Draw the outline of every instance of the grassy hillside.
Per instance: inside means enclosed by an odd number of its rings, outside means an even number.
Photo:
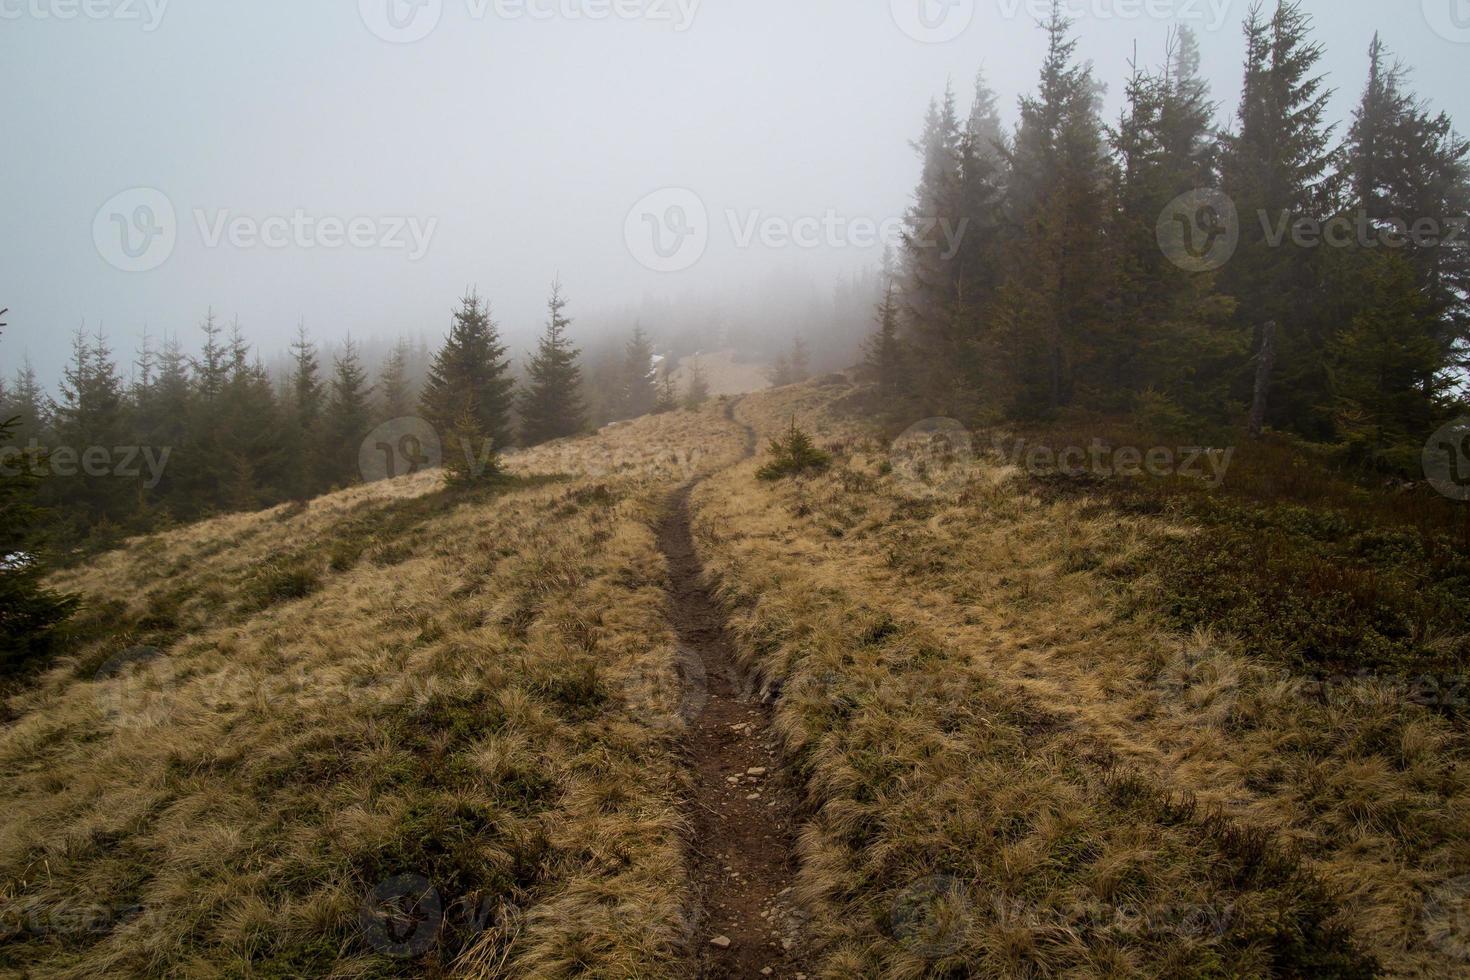
[[[794,886],[761,902],[793,964],[811,977],[1448,976],[1466,973],[1470,790],[1463,699],[1449,689],[1466,659],[1465,553],[1449,511],[1297,472],[1301,449],[1273,444],[1241,458],[1223,485],[1028,475],[998,456],[914,459],[864,416],[865,392],[847,383],[811,383],[630,423],[512,457],[504,485],[470,494],[446,492],[435,472],[142,538],[55,579],[88,599],[74,652],[7,701],[0,733],[0,971],[21,975],[669,977],[699,974],[707,910],[747,883],[699,884],[715,848],[689,831],[712,783],[753,813],[795,796]],[[695,547],[751,691],[770,706],[732,726],[776,751],[773,766],[702,772],[692,737],[729,739],[696,723],[671,600],[671,564],[659,547],[674,490],[699,477],[689,500]],[[832,460],[795,478],[759,479],[764,446],[797,421]]]
[[[0,970],[46,976],[155,975],[297,976],[667,974],[688,943],[678,755],[680,686],[652,525],[667,488],[743,450],[743,435],[715,409],[645,420],[572,445],[553,445],[512,459],[512,479],[495,493],[459,497],[440,490],[438,473],[352,490],[302,506],[229,517],[131,543],[57,583],[88,597],[91,641],[10,702],[0,738],[0,898],[6,915]]]
[[[742,402],[739,417],[770,437],[798,419],[836,458],[825,474],[761,485],[755,460],[720,473],[696,494],[698,538],[734,619],[748,665],[779,698],[778,729],[806,788],[812,818],[803,841],[801,886],[834,975],[1130,976],[1452,974],[1464,971],[1463,875],[1470,866],[1470,791],[1463,726],[1453,713],[1409,696],[1400,676],[1352,671],[1325,683],[1306,673],[1256,617],[1180,613],[1180,559],[1217,547],[1199,500],[1174,509],[1107,486],[1058,488],[982,455],[960,473],[910,468],[843,406],[857,400],[842,387],[799,386]],[[1440,614],[1435,656],[1456,660],[1466,620]],[[1192,566],[1193,578],[1220,592],[1236,587],[1230,568]],[[1299,646],[1322,624],[1304,611],[1294,626]],[[1352,521],[1321,502],[1312,512],[1324,523]]]

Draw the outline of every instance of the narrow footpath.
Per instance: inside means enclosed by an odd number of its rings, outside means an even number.
[[[696,975],[710,978],[807,977],[801,962],[800,925],[792,891],[797,866],[795,803],[779,771],[767,708],[741,684],[723,613],[703,585],[702,568],[692,542],[689,500],[691,489],[688,485],[671,495],[658,538],[669,567],[672,618],[684,656],[701,663],[708,691],[698,716],[690,720],[689,751],[695,777],[694,795],[690,802],[696,895],[701,911],[696,940]]]

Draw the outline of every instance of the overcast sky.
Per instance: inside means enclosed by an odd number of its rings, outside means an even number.
[[[300,319],[320,338],[443,331],[451,303],[471,283],[490,298],[501,325],[517,337],[539,329],[547,283],[559,273],[576,312],[621,305],[645,295],[750,281],[769,266],[807,265],[819,281],[878,260],[871,229],[905,209],[918,169],[910,148],[928,100],[950,80],[967,96],[975,70],[984,64],[1012,122],[1017,97],[1033,88],[1045,41],[1027,0],[248,0],[0,0],[0,132],[5,140],[0,187],[0,307],[10,307],[0,362],[7,379],[27,351],[49,387],[59,372],[71,329],[102,326],[125,357],[143,328],[179,333],[191,348],[205,308],[240,319],[248,336],[270,354],[284,345]],[[1470,0],[1310,0],[1342,118],[1364,82],[1365,51],[1375,28],[1414,70],[1417,89],[1470,128]],[[1169,25],[1179,19],[1197,28],[1224,122],[1233,110],[1240,73],[1243,0],[1072,0],[1080,51],[1110,88],[1108,118],[1113,120],[1135,41],[1145,63],[1158,60]],[[814,249],[751,231],[753,219],[818,220],[794,227]]]

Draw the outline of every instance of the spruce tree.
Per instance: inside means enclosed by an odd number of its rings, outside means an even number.
[[[202,402],[211,403],[217,400],[227,384],[231,367],[231,355],[228,345],[222,340],[223,328],[219,326],[211,307],[200,327],[205,336],[200,355],[193,361],[194,373],[194,386]]]
[[[999,310],[1012,411],[1023,416],[1046,416],[1072,400],[1079,384],[1096,387],[1101,381],[1088,356],[1115,340],[1106,335],[1105,314],[1110,298],[1109,271],[1114,264],[1107,252],[1106,219],[1110,211],[1110,172],[1097,108],[1099,89],[1088,64],[1076,63],[1070,23],[1055,0],[1047,25],[1048,49],[1037,94],[1021,99],[1021,120],[1011,155],[1011,205],[1017,238],[1008,250],[1008,273]]]
[[[1423,329],[1424,295],[1416,286],[1415,270],[1403,256],[1383,253],[1360,253],[1352,281],[1341,283],[1342,288],[1354,290],[1357,312],[1349,326],[1328,343],[1338,426],[1350,459],[1370,468],[1410,473],[1419,465],[1425,432],[1432,431],[1442,421],[1439,397],[1442,392],[1440,352],[1433,336]]]
[[[1118,270],[1114,338],[1099,354],[1098,372],[1105,383],[1105,402],[1150,404],[1144,393],[1164,395],[1178,408],[1222,422],[1228,414],[1231,365],[1244,353],[1246,338],[1232,322],[1234,303],[1218,291],[1216,273],[1180,267],[1159,240],[1159,219],[1180,195],[1215,185],[1216,144],[1210,127],[1214,109],[1207,84],[1200,75],[1198,46],[1191,31],[1183,27],[1171,35],[1162,71],[1151,73],[1135,69],[1126,89],[1124,114],[1110,138],[1118,161],[1116,207],[1110,239]]]
[[[330,392],[324,418],[324,428],[331,451],[327,458],[329,480],[336,486],[352,482],[356,477],[361,444],[371,428],[372,413],[370,399],[373,388],[367,382],[367,372],[361,365],[357,345],[348,337],[341,353],[334,361],[334,373],[330,383]]]
[[[701,361],[696,357],[690,359],[686,374],[686,387],[684,399],[684,404],[687,409],[692,411],[697,409],[710,399],[711,393],[707,374]]]
[[[193,453],[187,442],[193,409],[188,360],[182,351],[177,337],[166,337],[156,359],[156,368],[145,396],[135,402],[134,430],[141,445],[147,447],[158,460],[166,450],[169,462],[159,476],[157,485],[146,492],[150,507],[156,509],[160,507],[177,516],[188,517],[198,512],[197,501],[185,498],[177,473],[180,467],[186,467]]]
[[[73,336],[72,358],[64,370],[55,423],[58,448],[72,458],[68,474],[56,473],[47,485],[48,495],[61,508],[78,537],[90,526],[105,522],[119,524],[132,512],[138,495],[129,478],[112,470],[114,448],[128,444],[123,382],[102,333],[90,336],[80,327]]]
[[[664,414],[676,410],[679,405],[679,399],[672,372],[666,365],[659,375],[656,385],[656,395],[653,414]]]
[[[566,332],[572,321],[564,313],[566,305],[559,282],[554,282],[548,304],[548,319],[545,332],[528,366],[529,386],[523,391],[520,404],[522,443],[531,446],[578,434],[586,428],[586,410],[581,393],[582,380],[578,360],[580,353],[572,344]]]
[[[1278,364],[1270,391],[1268,419],[1312,436],[1327,438],[1333,431],[1331,400],[1323,347],[1333,328],[1318,290],[1326,250],[1295,248],[1289,230],[1302,219],[1321,221],[1332,215],[1328,183],[1333,156],[1325,113],[1330,94],[1317,70],[1323,50],[1310,39],[1311,21],[1296,2],[1282,1],[1268,20],[1259,7],[1253,8],[1245,27],[1247,57],[1237,132],[1226,139],[1222,159],[1222,186],[1242,215],[1240,247],[1221,275],[1222,289],[1238,301],[1241,325],[1260,338],[1267,322],[1277,323]]]
[[[191,410],[187,423],[187,455],[180,459],[177,488],[182,497],[193,505],[196,514],[224,507],[237,480],[237,465],[225,437],[227,407],[223,401],[230,374],[230,354],[222,330],[211,308],[200,325],[204,338],[199,356],[190,359]]]
[[[49,427],[51,415],[48,400],[38,381],[33,365],[27,355],[17,372],[9,394],[8,409],[0,418],[15,418],[15,423],[10,432],[10,445],[29,446],[33,438],[40,444],[43,440],[43,435]]]
[[[299,323],[296,336],[291,345],[291,366],[286,389],[286,422],[283,433],[285,450],[289,458],[287,484],[289,495],[298,500],[308,498],[330,484],[326,472],[329,468],[325,457],[330,448],[326,443],[322,425],[322,410],[326,392],[321,376],[317,347],[310,339],[303,323]]]
[[[922,160],[920,180],[914,194],[914,202],[906,216],[903,243],[903,287],[901,298],[905,308],[905,321],[917,347],[929,351],[941,351],[950,346],[951,323],[959,293],[963,267],[959,255],[950,253],[950,237],[958,233],[967,208],[962,180],[962,154],[966,148],[959,126],[954,92],[948,87],[941,101],[931,102],[920,139],[911,145]],[[977,153],[985,149],[977,144],[973,149]]]
[[[1004,268],[1003,254],[1007,222],[1006,193],[1009,180],[1007,156],[1009,145],[1001,126],[995,93],[989,88],[983,73],[977,74],[972,105],[959,142],[958,220],[948,232],[956,237],[954,295],[927,331],[914,333],[914,341],[921,345],[918,354],[926,364],[924,392],[932,410],[954,415],[971,414],[988,393],[995,367],[994,336],[989,329]]]
[[[806,342],[798,335],[793,340],[790,356],[791,375],[794,383],[799,383],[809,379],[811,375],[810,368],[810,357]]]
[[[237,321],[233,326],[229,343],[229,378],[222,395],[218,416],[221,429],[220,445],[230,465],[220,488],[219,506],[234,510],[251,509],[274,502],[288,494],[293,475],[288,454],[290,447],[282,444],[279,409],[269,377],[245,340]]]
[[[624,419],[640,417],[651,412],[657,399],[653,360],[654,350],[651,342],[640,326],[635,326],[634,332],[625,347],[620,378],[619,417]]]
[[[794,383],[794,373],[788,355],[783,352],[777,356],[767,371],[767,378],[771,386],[777,388],[783,387]]]
[[[891,284],[885,294],[884,302],[877,309],[879,328],[877,333],[869,339],[865,353],[865,365],[868,373],[876,382],[880,393],[887,404],[905,394],[904,367],[904,354],[899,335],[899,310],[894,293],[894,288]]]
[[[1425,241],[1412,233],[1416,221],[1470,215],[1470,142],[1457,137],[1448,115],[1433,112],[1407,88],[1407,72],[1399,63],[1389,63],[1389,53],[1376,35],[1369,51],[1369,78],[1342,153],[1350,184],[1349,207],[1364,216],[1376,241],[1398,243],[1393,250],[1407,259],[1415,274],[1413,287],[1422,294],[1419,319],[1408,342],[1415,345],[1419,337],[1431,336],[1439,353],[1438,376],[1462,369],[1465,348],[1470,339],[1470,236],[1444,228],[1442,234]]]
[[[495,456],[510,444],[511,412],[514,385],[504,347],[485,303],[472,291],[462,298],[460,308],[454,313],[450,331],[434,359],[420,399],[423,417],[441,433],[447,466],[461,483],[495,475]]]
[[[134,377],[129,389],[129,395],[135,407],[140,400],[145,399],[153,383],[157,365],[158,354],[153,345],[152,337],[145,326],[134,363]]]
[[[320,369],[316,346],[310,340],[303,322],[298,325],[296,339],[291,343],[292,365],[289,386],[293,416],[303,432],[314,432],[321,412],[324,395],[324,384],[320,376]]]
[[[407,338],[400,338],[389,353],[380,371],[377,388],[381,396],[379,416],[384,422],[404,417],[411,411],[413,402],[408,375],[408,368],[411,349]]]
[[[43,585],[48,570],[39,550],[43,547],[42,533],[49,516],[37,506],[37,479],[30,460],[12,460],[9,466],[0,467],[0,673],[11,673],[47,656],[53,650],[57,629],[76,608],[78,599],[51,591]],[[0,446],[13,446],[17,417],[0,418]],[[7,312],[0,309],[0,319]]]

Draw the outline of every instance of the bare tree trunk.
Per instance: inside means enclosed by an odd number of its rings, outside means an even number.
[[[1259,439],[1263,432],[1267,411],[1269,390],[1276,360],[1275,339],[1277,325],[1275,321],[1267,321],[1264,326],[1260,350],[1257,356],[1257,368],[1253,402],[1249,425],[1249,434],[1252,439]]]

